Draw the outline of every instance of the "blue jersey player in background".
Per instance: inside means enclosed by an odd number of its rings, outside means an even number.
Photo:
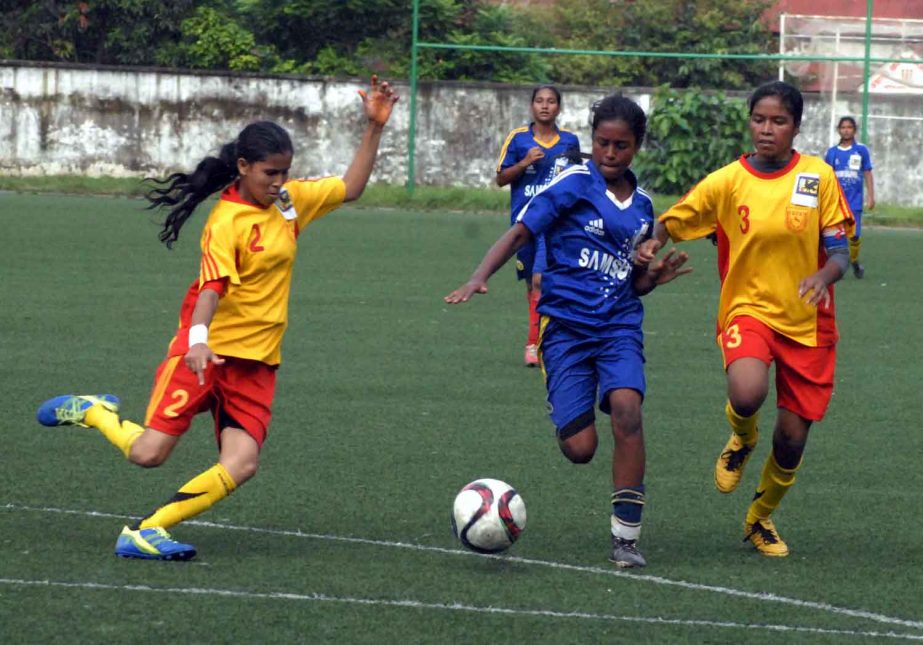
[[[593,105],[591,160],[569,166],[528,202],[511,228],[491,247],[469,281],[444,298],[448,304],[466,303],[474,294],[487,293],[487,280],[520,249],[541,234],[545,236],[547,254],[539,310],[541,316],[540,357],[546,382],[548,406],[561,452],[575,464],[589,463],[598,446],[594,407],[609,415],[615,444],[612,459],[611,561],[621,567],[642,567],[647,563],[637,546],[645,497],[645,454],[641,410],[645,389],[641,295],[692,269],[681,269],[688,256],[671,252],[643,267],[635,264],[636,247],[651,234],[654,214],[652,203],[628,168],[645,135],[646,118],[639,105],[616,93]]]
[[[573,133],[557,128],[556,121],[562,105],[560,92],[554,87],[546,85],[535,88],[532,93],[531,110],[533,120],[529,125],[513,129],[506,137],[499,156],[496,179],[498,186],[511,185],[511,226],[514,222],[520,211],[531,198],[543,190],[568,163],[566,153],[579,151],[579,140]],[[541,275],[544,264],[544,242],[541,236],[537,236],[517,252],[517,278],[526,282],[529,311],[529,328],[524,357],[526,366],[533,367],[539,364],[537,349],[539,317],[536,308],[541,289]]]
[[[855,236],[849,240],[850,260],[855,278],[864,278],[864,267],[859,261],[859,254],[861,246],[861,227],[863,207],[867,202],[866,210],[873,211],[875,204],[874,192],[873,167],[868,148],[855,140],[857,125],[855,119],[850,116],[844,116],[839,121],[837,129],[840,136],[839,144],[828,149],[825,158],[826,163],[832,166],[855,218]],[[867,193],[864,201],[863,186],[867,186]]]

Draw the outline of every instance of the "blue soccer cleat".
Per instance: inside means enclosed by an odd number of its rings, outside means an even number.
[[[100,404],[106,409],[113,412],[118,412],[120,401],[114,394],[100,394],[98,395],[63,395],[52,398],[44,402],[38,409],[36,416],[39,423],[45,426],[78,425],[84,427],[88,427],[84,422],[85,413],[94,405]]]
[[[157,527],[133,530],[125,526],[118,538],[115,548],[115,554],[120,557],[131,558],[165,560],[190,560],[197,554],[194,546],[174,541],[165,529]]]

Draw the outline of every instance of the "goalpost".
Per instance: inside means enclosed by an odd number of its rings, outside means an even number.
[[[413,0],[409,120],[406,190],[412,194],[416,185],[416,159],[418,59],[421,50],[462,50],[501,53],[526,53],[557,56],[581,55],[659,59],[702,59],[770,61],[778,64],[780,79],[791,79],[804,90],[820,95],[823,115],[815,113],[814,118],[829,119],[830,126],[824,136],[802,137],[802,146],[810,150],[823,150],[837,142],[835,127],[839,116],[850,114],[859,120],[861,141],[869,142],[876,166],[887,167],[889,152],[912,140],[923,141],[923,119],[919,109],[923,88],[923,20],[889,20],[873,18],[874,0],[866,0],[866,18],[827,18],[787,15],[781,16],[780,50],[778,54],[743,54],[727,53],[693,54],[682,52],[581,50],[458,44],[419,41],[420,0]],[[923,165],[911,169],[895,157],[890,164],[893,168],[901,167],[902,173],[876,175],[876,183],[884,193],[899,190],[898,181],[923,182]],[[910,133],[896,141],[889,131],[898,120],[905,127],[910,123]]]

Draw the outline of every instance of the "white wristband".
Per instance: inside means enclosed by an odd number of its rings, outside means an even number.
[[[190,348],[194,345],[199,344],[207,344],[208,336],[208,327],[203,324],[197,324],[190,327],[188,344]]]

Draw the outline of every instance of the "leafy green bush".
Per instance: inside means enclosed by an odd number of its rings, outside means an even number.
[[[708,93],[694,89],[678,91],[662,85],[655,93],[649,116],[645,146],[635,161],[634,167],[645,187],[657,193],[683,194],[708,173],[729,163],[750,149],[750,139],[747,125],[749,116],[746,99],[729,97],[723,92]]]

